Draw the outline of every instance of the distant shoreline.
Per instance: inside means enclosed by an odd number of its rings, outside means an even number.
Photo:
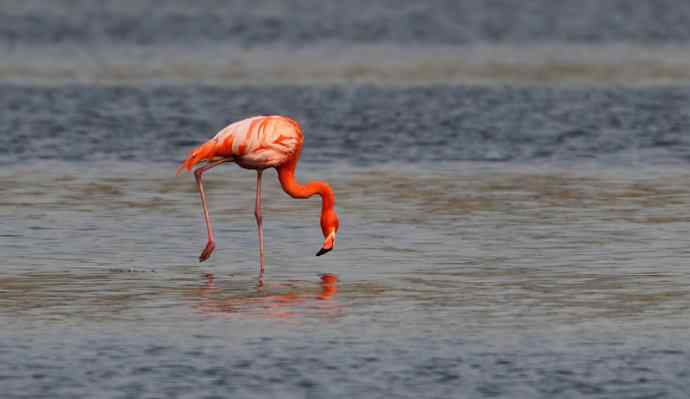
[[[33,84],[59,85],[68,83],[136,85],[148,82],[174,84],[204,83],[217,85],[346,84],[356,83],[391,85],[463,84],[611,85],[642,86],[690,84],[690,45],[665,45],[643,46],[636,44],[579,45],[556,43],[511,46],[487,44],[462,46],[403,46],[398,44],[350,45],[343,43],[331,43],[300,48],[284,46],[246,48],[228,45],[210,44],[196,47],[119,45],[103,43],[98,45],[64,44],[51,46],[35,45],[0,48],[0,81]]]

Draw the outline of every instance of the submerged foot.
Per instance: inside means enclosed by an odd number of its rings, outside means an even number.
[[[213,252],[215,248],[215,242],[213,241],[209,241],[199,257],[199,261],[202,262],[208,259]]]

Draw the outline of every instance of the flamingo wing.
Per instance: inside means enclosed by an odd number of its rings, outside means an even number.
[[[178,175],[184,169],[190,171],[195,164],[206,161],[207,162],[218,159],[233,159],[241,166],[253,169],[261,169],[277,166],[285,162],[302,147],[303,136],[299,125],[292,119],[282,116],[255,116],[231,124],[220,131],[209,141],[192,150],[177,170]]]

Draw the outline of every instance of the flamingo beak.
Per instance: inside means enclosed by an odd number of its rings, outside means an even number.
[[[316,256],[320,256],[330,251],[334,248],[335,242],[335,231],[332,231],[327,237],[324,242],[323,246],[316,254]]]
[[[332,250],[332,247],[331,249],[321,248],[316,254],[316,256],[320,256]]]

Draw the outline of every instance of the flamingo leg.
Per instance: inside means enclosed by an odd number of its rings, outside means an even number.
[[[207,227],[208,239],[207,245],[199,257],[199,261],[202,262],[208,259],[215,249],[215,242],[211,223],[209,215],[207,201],[203,185],[203,173],[214,167],[215,167],[230,160],[219,160],[208,164],[195,170],[194,174],[196,181],[198,190],[200,194],[205,222]]]
[[[263,228],[261,208],[261,188],[262,170],[257,170],[257,184],[256,193],[255,214],[258,230],[259,249],[260,277],[260,287],[262,284],[265,264],[264,261],[264,247]]]

